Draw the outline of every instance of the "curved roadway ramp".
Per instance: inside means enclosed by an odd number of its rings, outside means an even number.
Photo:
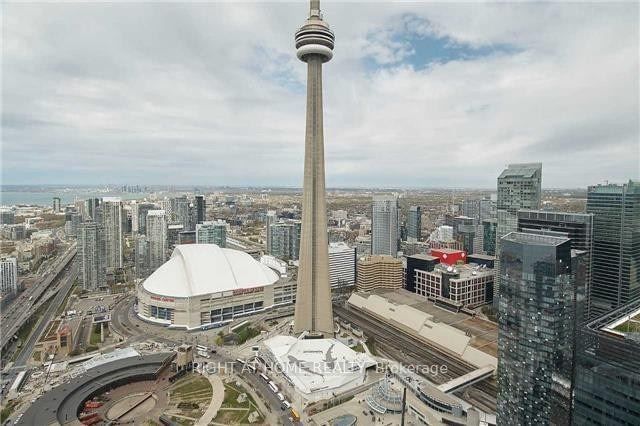
[[[125,358],[97,366],[88,370],[83,374],[50,390],[31,405],[17,424],[23,426],[80,425],[77,415],[82,404],[87,400],[110,389],[135,381],[155,380],[160,372],[169,365],[174,355],[173,353],[160,353],[149,355]]]

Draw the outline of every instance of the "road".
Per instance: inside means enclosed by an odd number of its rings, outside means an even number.
[[[0,347],[4,348],[13,336],[17,333],[19,329],[27,320],[46,300],[48,296],[52,295],[49,288],[54,281],[69,264],[76,255],[76,246],[74,243],[60,259],[56,265],[43,277],[41,282],[35,284],[26,290],[5,309],[4,308],[0,322]]]
[[[48,325],[50,320],[54,318],[59,307],[64,301],[78,275],[78,266],[73,264],[67,274],[61,278],[62,283],[59,290],[33,331],[21,347],[12,367],[8,369],[2,378],[12,384],[18,373],[25,370],[27,362],[39,338]]]

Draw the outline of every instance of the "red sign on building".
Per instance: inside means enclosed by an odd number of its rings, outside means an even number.
[[[458,263],[466,263],[466,252],[462,250],[444,249],[431,249],[431,255],[440,259],[440,263],[451,265],[454,265]]]

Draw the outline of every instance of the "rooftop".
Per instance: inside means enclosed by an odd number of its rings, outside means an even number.
[[[292,336],[279,335],[266,340],[264,344],[275,359],[278,365],[293,384],[308,399],[317,399],[327,393],[341,393],[349,388],[364,383],[366,369],[376,364],[375,360],[365,353],[357,353],[342,343],[334,339],[298,339]]]
[[[520,164],[509,164],[507,169],[504,170],[498,178],[520,177],[529,178],[534,177],[535,174],[542,169],[542,163],[522,163]]]
[[[214,244],[187,244],[176,246],[171,258],[144,281],[143,288],[150,293],[172,297],[188,297],[241,289],[261,287],[275,283],[278,279],[278,275],[267,266],[260,263],[244,252],[220,247]]]
[[[565,237],[560,237],[548,235],[542,235],[529,233],[517,232],[512,232],[503,237],[503,240],[508,241],[519,243],[524,243],[532,245],[549,246],[557,246],[571,240]]]
[[[440,260],[438,259],[440,258],[425,254],[416,254],[412,255],[406,257],[408,258],[411,258],[424,260],[431,261]]]

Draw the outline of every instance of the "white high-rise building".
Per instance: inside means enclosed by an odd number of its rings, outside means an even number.
[[[165,210],[149,210],[146,217],[146,230],[148,249],[149,267],[149,271],[153,271],[161,266],[166,261],[167,249],[167,224]]]
[[[17,284],[17,259],[14,257],[4,257],[0,259],[0,291],[3,295],[8,294],[16,294],[18,289]]]
[[[329,243],[329,281],[332,288],[350,286],[355,285],[356,255],[356,247],[349,247],[345,242]]]
[[[389,255],[396,258],[399,246],[399,216],[398,199],[396,195],[377,195],[373,197],[372,216],[372,245],[371,254],[376,255]]]
[[[125,219],[124,215],[122,202],[119,197],[104,197],[101,205],[102,213],[102,221],[104,229],[104,239],[106,247],[106,265],[107,269],[123,268],[123,223]]]

